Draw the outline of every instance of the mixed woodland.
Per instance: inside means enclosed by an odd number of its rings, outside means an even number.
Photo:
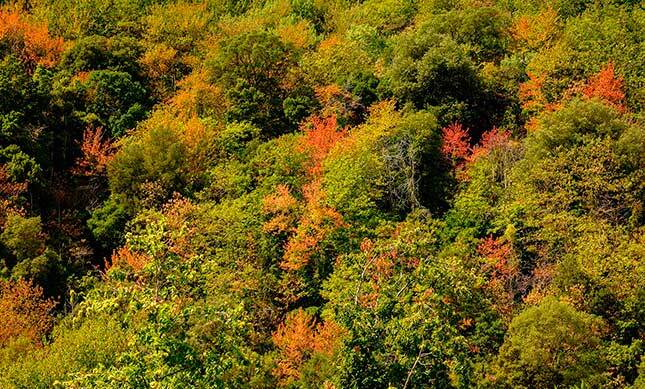
[[[639,0],[17,0],[0,2],[0,388],[645,388],[645,45],[645,8]]]

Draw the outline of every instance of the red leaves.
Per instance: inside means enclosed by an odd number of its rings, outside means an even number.
[[[509,265],[509,259],[512,253],[512,249],[508,243],[489,236],[480,243],[477,248],[477,252],[484,257],[485,257],[495,272],[501,275],[507,275],[514,270]]]
[[[494,127],[490,130],[483,133],[479,143],[473,147],[470,146],[470,136],[467,129],[458,123],[454,123],[442,129],[442,146],[441,150],[445,157],[451,161],[457,170],[463,168],[464,163],[471,163],[476,161],[480,158],[488,155],[495,149],[505,146],[510,140],[510,133]]]
[[[625,94],[623,91],[624,83],[623,77],[616,77],[613,64],[611,61],[601,71],[589,79],[582,93],[587,97],[592,98],[596,97],[603,100],[620,111],[625,112],[624,102]]]
[[[471,154],[468,158],[469,162],[475,161],[480,158],[489,154],[493,150],[497,148],[505,145],[509,142],[510,138],[510,133],[507,131],[503,131],[495,127],[492,128],[492,129],[483,133],[479,144],[474,147]]]
[[[459,123],[454,123],[442,129],[442,146],[441,150],[445,157],[453,161],[453,163],[458,164],[467,158],[470,153],[470,136],[465,128]]]
[[[519,273],[518,265],[514,260],[514,254],[510,243],[501,239],[489,236],[478,245],[477,250],[478,254],[484,258],[483,268],[489,275],[489,279],[486,288],[493,296],[495,300],[494,305],[498,312],[510,319],[514,304],[514,299]]]
[[[30,340],[35,343],[40,343],[42,337],[50,331],[53,325],[53,319],[50,314],[55,305],[53,300],[44,298],[42,289],[38,286],[34,286],[29,282],[24,280],[12,281],[0,281],[0,346],[6,345],[11,339],[22,336]]]

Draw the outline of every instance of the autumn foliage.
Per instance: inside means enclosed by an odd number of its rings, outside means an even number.
[[[332,208],[324,205],[324,194],[319,180],[306,185],[304,189],[305,203],[305,212],[299,221],[295,234],[289,239],[286,245],[283,260],[280,265],[283,269],[293,271],[301,269],[309,263],[313,255],[317,252],[320,247],[320,243],[324,241],[327,237],[339,228],[345,225],[341,214]]]
[[[453,163],[458,164],[467,158],[470,153],[470,137],[467,130],[459,123],[454,123],[442,129],[442,146],[441,150],[445,157],[453,162]]]
[[[482,240],[477,247],[477,251],[484,259],[483,267],[488,274],[489,278],[486,287],[495,298],[494,306],[501,314],[508,318],[511,315],[514,304],[514,294],[517,289],[515,283],[517,280],[519,268],[513,256],[513,251],[511,245],[505,240],[488,236]]]
[[[53,318],[50,314],[55,305],[54,300],[43,298],[43,291],[41,287],[32,285],[31,282],[23,280],[13,281],[4,281],[0,280],[0,345],[4,346],[12,339],[19,337],[24,337],[35,343],[40,343],[43,337],[49,332],[53,325]]]
[[[46,25],[42,24],[34,23],[28,20],[26,16],[17,11],[5,9],[0,11],[0,45],[14,53],[18,54],[19,58],[24,62],[33,65],[41,65],[45,67],[51,67],[55,65],[64,47],[64,43],[62,39],[51,36]]]
[[[483,133],[479,143],[472,149],[472,153],[468,158],[471,162],[490,154],[495,149],[505,145],[510,141],[510,133],[495,127],[490,130]]]
[[[108,267],[114,266],[123,267],[131,268],[134,272],[138,272],[144,268],[144,266],[150,262],[150,257],[145,254],[135,251],[131,250],[128,246],[123,246],[114,252],[111,258],[111,262]]]
[[[74,170],[77,174],[89,176],[102,175],[106,173],[107,166],[115,151],[115,147],[109,139],[105,139],[102,127],[96,128],[88,128],[84,131],[82,141],[80,145],[80,149],[82,156],[78,159]]]
[[[18,197],[26,192],[28,187],[28,182],[23,182],[17,183],[13,181],[9,175],[5,166],[0,165],[0,226],[2,226],[8,215],[12,213],[22,213],[23,210],[16,201]]]
[[[590,98],[599,98],[620,111],[625,111],[624,101],[625,97],[624,88],[624,81],[622,77],[616,76],[613,63],[609,62],[601,71],[589,79],[583,91],[584,95]]]
[[[546,9],[535,15],[522,15],[516,20],[511,29],[511,33],[518,46],[527,49],[536,49],[548,45],[558,32],[558,12],[549,6]]]
[[[310,122],[305,124],[304,131],[304,136],[301,145],[301,149],[309,153],[311,160],[311,164],[309,171],[312,176],[320,175],[322,162],[334,146],[347,135],[346,129],[339,129],[336,117],[337,116],[333,115],[325,118],[319,117],[312,117]]]
[[[290,315],[285,322],[279,325],[273,336],[273,341],[280,353],[275,372],[281,386],[286,386],[291,382],[300,378],[302,366],[315,354],[332,357],[341,345],[345,333],[344,329],[332,321],[326,321],[319,323],[309,314],[300,309]]]

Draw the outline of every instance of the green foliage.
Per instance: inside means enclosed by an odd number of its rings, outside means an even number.
[[[66,71],[74,73],[81,72],[88,72],[94,70],[110,70],[128,73],[131,75],[136,75],[141,71],[137,60],[141,54],[141,45],[137,40],[131,37],[123,36],[117,36],[110,38],[98,35],[93,35],[81,38],[75,41],[73,46],[69,47],[62,55],[61,62],[59,66]]]
[[[180,190],[186,182],[187,166],[187,151],[178,134],[177,128],[170,123],[162,120],[146,130],[141,139],[127,139],[109,167],[110,186],[113,192],[124,194],[143,201],[156,201],[167,198],[176,190]]]
[[[27,218],[17,215],[10,215],[5,223],[4,230],[0,236],[2,243],[8,248],[18,261],[34,258],[41,253],[44,248],[44,239],[40,217],[35,217]]]
[[[436,208],[440,207],[446,178],[441,176],[438,154],[439,142],[435,118],[430,113],[417,113],[407,115],[394,111],[392,105],[386,105],[378,111],[374,111],[366,124],[354,130],[347,145],[338,145],[324,163],[324,186],[329,198],[328,203],[341,212],[347,214],[351,219],[366,223],[381,212],[397,214],[399,212],[424,206]]]
[[[44,349],[32,348],[25,349],[18,340],[1,351],[0,358],[0,381],[3,387],[21,387],[44,388],[70,381],[75,377],[83,377],[91,374],[95,370],[116,363],[117,355],[127,349],[131,336],[119,322],[108,316],[99,316],[95,318],[86,319],[79,323],[68,321],[57,327],[50,344]]]
[[[102,126],[110,129],[112,136],[117,137],[124,134],[128,130],[134,127],[137,122],[145,117],[145,111],[143,107],[145,95],[145,91],[139,83],[133,80],[129,73],[106,70],[98,70],[90,73],[88,80],[82,87],[83,92],[87,100],[84,122],[98,127]]]
[[[105,201],[101,207],[93,210],[92,214],[87,223],[93,235],[104,247],[115,248],[123,243],[123,238],[125,225],[132,215],[132,206],[124,195],[116,194],[112,194],[109,199]]]
[[[27,181],[33,183],[37,182],[42,172],[41,167],[33,158],[21,151],[17,145],[10,145],[10,146],[0,149],[0,163],[4,164],[4,166],[10,178],[15,182],[23,182]]]
[[[286,99],[290,90],[284,85],[289,71],[295,64],[294,54],[290,47],[281,42],[277,35],[267,32],[249,32],[226,39],[211,64],[216,81],[222,84],[227,90],[227,96],[232,105],[227,114],[228,121],[247,121],[261,128],[268,135],[280,134],[288,128],[289,124],[283,109],[288,107],[291,120],[297,120],[304,115],[300,114],[294,116],[293,109]],[[291,96],[292,102],[295,96]]]
[[[570,385],[585,382],[591,385],[601,383],[602,379],[599,375],[603,368],[604,361],[600,353],[600,337],[603,323],[601,319],[578,311],[566,304],[553,299],[547,299],[538,306],[529,308],[514,318],[509,328],[507,337],[501,348],[496,364],[495,382],[508,387],[541,387],[553,385]]]

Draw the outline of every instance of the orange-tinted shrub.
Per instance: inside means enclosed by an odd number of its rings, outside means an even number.
[[[282,386],[287,385],[294,380],[300,379],[300,368],[316,353],[329,357],[333,356],[340,346],[345,332],[343,328],[331,321],[316,324],[314,317],[300,309],[287,318],[285,322],[279,325],[273,336],[273,341],[279,351],[277,366],[274,372]]]
[[[31,340],[33,343],[40,343],[41,339],[50,331],[53,325],[53,318],[50,314],[56,303],[53,300],[44,298],[42,288],[33,285],[28,281],[23,280],[13,281],[0,281],[0,346],[6,345],[8,341],[13,338],[21,336]]]
[[[11,52],[15,54],[24,62],[33,66],[37,64],[47,67],[51,67],[56,64],[64,47],[63,39],[50,36],[48,28],[45,24],[39,24],[28,21],[24,15],[17,11],[5,9],[0,11],[0,45],[8,48]]]
[[[109,162],[113,156],[115,151],[115,147],[109,139],[104,139],[103,129],[99,127],[97,128],[87,128],[84,132],[80,148],[82,155],[77,161],[74,171],[78,174],[89,176],[105,174]]]
[[[590,98],[596,97],[599,98],[621,111],[625,111],[624,102],[625,94],[623,90],[624,81],[622,77],[617,77],[614,70],[614,66],[612,62],[610,62],[601,71],[589,79],[583,91],[584,95]]]

